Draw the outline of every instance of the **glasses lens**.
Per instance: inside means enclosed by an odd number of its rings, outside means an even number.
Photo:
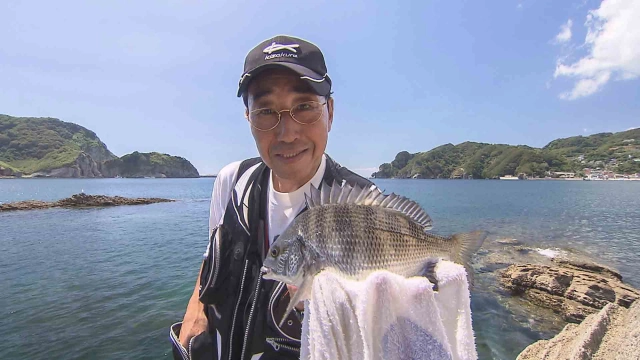
[[[304,102],[297,105],[291,110],[291,115],[297,122],[308,124],[313,123],[318,120],[321,116],[323,112],[323,105],[317,102],[311,101],[309,102]]]
[[[258,109],[250,112],[249,116],[249,120],[254,127],[261,130],[268,130],[276,126],[278,122],[278,114],[274,111],[270,109],[264,108],[266,109]]]

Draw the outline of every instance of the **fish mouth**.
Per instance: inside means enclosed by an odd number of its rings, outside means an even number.
[[[269,273],[272,271],[268,268],[264,266],[262,266],[260,270],[263,276],[271,274]]]

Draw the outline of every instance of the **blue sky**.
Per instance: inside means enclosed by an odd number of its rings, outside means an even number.
[[[2,1],[0,12],[0,113],[16,116],[50,116],[91,128],[117,156],[137,150],[163,152],[188,158],[202,174],[214,174],[228,162],[258,155],[247,123],[243,116],[243,103],[235,95],[246,53],[257,43],[275,34],[290,34],[311,40],[323,50],[334,85],[336,111],[327,152],[342,164],[368,176],[382,163],[392,161],[398,151],[422,152],[443,144],[472,141],[543,146],[555,138],[609,131],[614,132],[640,126],[640,22],[640,2],[631,0],[577,1],[380,1],[376,2],[226,1],[122,1],[94,2],[62,1]]]

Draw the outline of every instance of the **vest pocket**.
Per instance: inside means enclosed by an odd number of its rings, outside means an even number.
[[[239,279],[236,274],[241,270],[244,254],[244,245],[241,241],[233,242],[231,238],[230,233],[224,225],[219,225],[212,233],[210,240],[210,250],[207,257],[204,261],[200,282],[199,298],[202,303],[216,306],[217,308],[221,308],[225,307],[225,302],[234,297],[229,295],[229,290],[237,288]]]
[[[185,347],[183,347],[179,340],[179,336],[182,324],[181,322],[173,324],[170,328],[170,340],[172,344],[172,351],[174,360],[188,360],[190,359],[188,351]]]

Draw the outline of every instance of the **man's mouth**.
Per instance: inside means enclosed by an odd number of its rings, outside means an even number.
[[[306,151],[308,149],[306,149],[298,151],[277,154],[277,156],[282,158],[286,160],[292,159],[298,156]]]

